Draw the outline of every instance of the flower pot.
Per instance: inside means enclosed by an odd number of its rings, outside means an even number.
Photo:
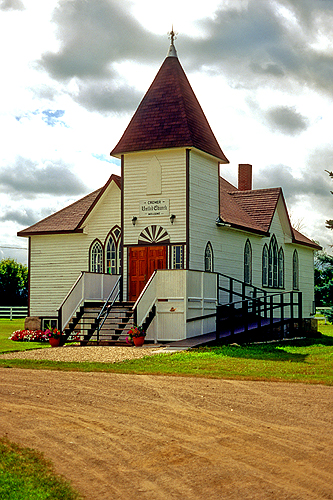
[[[50,337],[49,340],[49,344],[50,342],[51,347],[59,347],[60,343],[60,337],[58,338],[54,338]]]
[[[135,346],[138,347],[143,345],[144,343],[145,337],[143,336],[141,337],[134,337],[133,340]]]

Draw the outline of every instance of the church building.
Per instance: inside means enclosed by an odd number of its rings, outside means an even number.
[[[239,164],[238,185],[234,186],[220,176],[220,165],[229,163],[217,141],[179,61],[172,33],[169,51],[153,82],[138,107],[122,136],[110,153],[121,161],[121,177],[112,174],[104,186],[65,208],[22,231],[17,235],[29,238],[29,315],[40,318],[42,328],[51,323],[64,330],[87,302],[103,303],[113,289],[117,290],[116,302],[127,304],[135,311],[135,323],[148,325],[146,317],[151,316],[146,339],[158,342],[184,339],[215,331],[216,304],[236,299],[230,295],[230,288],[244,290],[237,300],[255,295],[259,289],[266,294],[273,295],[287,291],[302,292],[302,317],[308,319],[314,312],[314,278],[313,255],[320,247],[292,227],[281,188],[252,190],[252,165]]]

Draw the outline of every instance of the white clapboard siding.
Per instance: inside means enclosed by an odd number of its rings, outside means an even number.
[[[209,241],[212,245],[214,262],[214,271],[232,276],[240,280],[244,278],[243,262],[244,248],[247,238],[251,241],[253,256],[254,279],[257,283],[257,287],[261,285],[261,252],[262,238],[256,235],[223,227],[216,226],[216,219],[219,214],[219,168],[216,160],[192,150],[191,155],[190,185],[190,269],[204,270],[204,259],[206,246]]]
[[[311,315],[313,307],[314,295],[314,278],[313,249],[300,245],[292,244],[290,238],[283,231],[279,216],[278,210],[274,216],[271,227],[271,233],[276,235],[279,250],[282,246],[284,252],[285,272],[284,276],[285,280],[285,284],[284,289],[287,291],[292,290],[293,284],[293,258],[294,250],[296,249],[298,253],[299,263],[299,289],[303,294],[303,316],[307,317]]]
[[[112,181],[105,193],[91,212],[83,224],[85,233],[89,236],[90,243],[97,238],[100,240],[103,245],[105,244],[110,230],[116,225],[121,226],[121,192],[117,185]]]
[[[219,268],[220,248],[215,248],[218,240],[218,229],[215,222],[219,214],[219,166],[218,161],[207,155],[202,154],[193,149],[190,154],[190,161],[189,184],[190,191],[189,196],[189,211],[190,215],[189,220],[190,225],[189,230],[190,256],[189,269],[204,270],[204,258],[205,250],[208,240],[212,245],[217,265]]]
[[[299,288],[303,293],[302,299],[303,301],[303,316],[308,317],[314,313],[314,258],[313,254],[314,252],[301,245],[297,245],[297,249],[299,260]]]
[[[168,233],[171,244],[186,242],[186,153],[184,149],[171,149],[129,154],[125,154],[124,161],[123,179],[124,201],[124,219],[123,229],[125,246],[124,251],[123,266],[124,276],[128,276],[128,267],[127,250],[129,246],[138,244],[138,240],[142,231],[147,227],[153,225],[162,226]],[[141,216],[139,210],[141,201],[155,199],[169,199],[169,211],[168,215],[148,216]],[[146,193],[151,193],[149,173],[153,161],[158,162],[161,170],[161,192],[155,195]],[[124,279],[124,297],[127,293],[127,279]],[[171,213],[177,217],[171,225],[170,218]],[[133,217],[138,217],[135,226],[131,223]]]
[[[30,281],[30,316],[56,316],[62,302],[82,271],[89,271],[89,251],[92,243],[97,237],[104,246],[109,231],[115,225],[120,225],[120,191],[116,184],[112,182],[84,224],[84,233],[78,233],[31,236]]]
[[[171,242],[184,242],[186,237],[186,161],[184,149],[173,149],[166,151],[160,151],[131,154],[125,155],[124,164],[124,181],[123,185],[124,193],[124,245],[130,245],[137,244],[140,234],[147,226],[154,225],[160,225],[168,232]],[[170,204],[169,214],[165,215],[149,216],[141,216],[139,211],[140,205],[140,201],[155,199],[168,199]],[[151,161],[155,156],[161,166],[162,184],[162,188],[161,193],[155,195],[147,194],[149,182],[147,175]],[[174,224],[171,224],[170,219],[171,214],[177,215]],[[132,217],[138,217],[135,226],[132,225]]]
[[[60,305],[82,270],[87,270],[88,260],[87,252],[86,248],[87,236],[83,234],[57,234],[53,235],[31,236],[30,282],[30,315],[35,316],[55,316]]]
[[[266,237],[244,231],[236,230],[226,227],[216,227],[215,220],[219,213],[218,204],[218,183],[217,174],[218,170],[214,161],[192,150],[191,155],[190,182],[190,269],[204,270],[204,257],[206,245],[209,240],[213,248],[214,262],[214,271],[226,274],[240,280],[244,280],[244,250],[247,239],[250,241],[252,250],[252,284],[262,289],[262,254],[265,242],[268,246],[273,233],[277,239],[278,249],[282,248],[284,253],[285,271],[284,275],[285,291],[292,290],[293,281],[292,268],[294,250],[297,249],[299,258],[299,283],[300,289],[303,293],[303,316],[308,317],[312,312],[314,296],[313,275],[313,250],[304,246],[292,244],[292,237],[289,225],[289,221],[285,206],[281,197],[278,203],[270,228],[270,235]],[[268,293],[275,293],[283,290],[267,289]]]

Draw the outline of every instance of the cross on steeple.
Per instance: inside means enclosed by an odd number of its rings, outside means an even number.
[[[172,24],[172,29],[168,34],[168,36],[171,41],[171,45],[174,45],[174,40],[177,39],[177,33],[175,33],[173,29],[173,25]]]

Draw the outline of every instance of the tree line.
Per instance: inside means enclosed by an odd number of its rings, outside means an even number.
[[[8,258],[0,260],[0,306],[26,306],[28,303],[28,267],[22,264],[13,259]]]

